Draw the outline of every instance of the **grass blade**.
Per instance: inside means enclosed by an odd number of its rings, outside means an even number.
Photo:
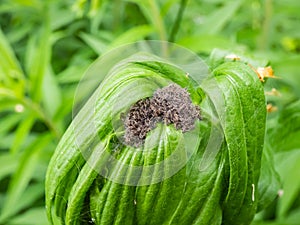
[[[200,30],[201,33],[206,34],[215,34],[219,33],[235,14],[241,5],[243,1],[239,0],[240,1],[229,1],[224,4],[224,6],[217,10],[208,17],[203,25]]]
[[[27,148],[22,157],[20,161],[17,169],[10,182],[5,201],[0,217],[0,224],[4,221],[15,214],[16,205],[17,205],[19,201],[30,181],[39,160],[39,156],[44,147],[48,145],[51,140],[51,135],[46,134],[38,138]]]

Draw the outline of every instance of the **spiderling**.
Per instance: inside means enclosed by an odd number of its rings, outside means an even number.
[[[152,98],[147,98],[140,100],[133,105],[131,107],[123,120],[125,128],[124,140],[126,144],[137,147],[141,145],[144,141],[148,132],[155,128],[157,123],[160,122],[167,125],[174,124],[175,128],[184,132],[194,129],[196,119],[200,119],[200,110],[198,106],[193,105],[188,92],[183,88],[176,84],[171,84],[155,91]]]

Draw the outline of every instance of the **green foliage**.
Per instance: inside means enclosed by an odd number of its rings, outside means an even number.
[[[150,1],[132,0],[125,1],[121,0],[62,1],[55,0],[2,0],[0,4],[0,163],[0,224],[17,225],[48,224],[44,207],[44,179],[47,166],[58,141],[70,123],[75,89],[83,73],[94,59],[111,49],[120,45],[142,39],[151,39],[172,40],[196,52],[205,58],[217,47],[238,55],[263,60],[245,61],[256,67],[266,65],[265,58],[273,68],[278,79],[269,79],[265,85],[265,91],[269,92],[275,87],[280,93],[267,97],[267,102],[277,107],[277,111],[268,114],[267,121],[266,146],[268,154],[262,158],[262,176],[267,179],[258,185],[271,184],[265,192],[278,191],[278,180],[273,177],[275,172],[269,165],[274,161],[281,180],[281,188],[284,194],[275,200],[262,197],[261,206],[270,203],[269,208],[257,215],[255,224],[298,224],[300,220],[298,165],[299,160],[299,118],[300,78],[299,74],[300,48],[299,12],[300,2],[296,0],[267,0],[241,1],[205,0],[187,1],[163,0]],[[262,193],[257,193],[261,196],[269,196]],[[178,16],[179,12],[183,12],[182,16]]]
[[[61,218],[62,224],[76,224],[94,220],[95,224],[194,224],[250,224],[256,212],[258,203],[257,192],[265,130],[266,107],[263,86],[256,73],[247,65],[241,62],[226,62],[214,69],[212,75],[204,83],[205,90],[197,93],[198,85],[181,70],[169,64],[157,61],[154,57],[149,56],[141,61],[124,63],[116,68],[110,76],[106,77],[87,103],[78,114],[62,138],[50,162],[46,178],[46,202],[49,218],[56,216]],[[209,148],[208,152],[217,151],[215,158],[203,171],[199,169],[201,160],[207,161],[203,154],[207,154],[205,144],[199,145],[198,138],[207,143],[211,135],[216,135],[209,129],[199,129],[200,126],[213,127],[211,119],[205,116],[195,130],[184,134],[170,126],[162,125],[157,127],[146,138],[145,145],[138,148],[127,146],[114,137],[123,132],[122,127],[112,127],[112,124],[120,124],[120,114],[125,113],[131,105],[139,100],[152,95],[155,90],[171,82],[176,83],[189,91],[193,102],[198,102],[201,110],[208,111],[204,103],[212,101],[225,134],[222,138],[221,149]],[[224,102],[223,107],[206,86],[218,88]],[[109,171],[113,181],[98,175],[96,171]],[[183,163],[183,167],[171,174],[175,166]],[[60,201],[62,187],[66,201]],[[118,163],[112,161],[111,154],[118,158]],[[184,164],[189,154],[193,157]],[[158,183],[160,175],[165,179]],[[137,166],[143,169],[136,173]],[[155,136],[159,141],[151,142]],[[277,195],[270,192],[268,197]],[[198,94],[206,92],[204,97]],[[175,153],[176,159],[171,159]],[[83,154],[86,160],[81,160]],[[149,170],[150,165],[155,169]],[[217,207],[218,215],[214,212]],[[163,159],[163,166],[159,166]],[[87,212],[93,212],[90,216]],[[68,192],[64,191],[67,186]]]

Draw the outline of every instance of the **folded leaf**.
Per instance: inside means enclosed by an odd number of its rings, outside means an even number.
[[[113,68],[76,117],[60,142],[50,163],[46,179],[46,200],[48,216],[53,221],[59,217],[62,224],[83,224],[89,221],[95,224],[180,224],[184,225],[195,224],[250,224],[257,209],[258,201],[258,181],[260,174],[262,153],[264,141],[266,110],[263,87],[254,71],[245,64],[238,62],[223,63],[212,71],[212,75],[199,85],[177,66],[156,57],[142,54],[136,61],[132,58],[117,65]],[[156,91],[171,84],[176,84],[188,92],[192,104],[200,108],[200,116],[194,123],[194,129],[186,131],[178,129],[175,124],[164,121],[156,109],[152,108],[156,116],[150,117],[158,120],[147,134],[142,145],[131,145],[125,142],[123,136],[125,132],[124,115],[139,101],[152,97]],[[133,118],[148,113],[149,111],[139,111],[140,114],[133,114]]]

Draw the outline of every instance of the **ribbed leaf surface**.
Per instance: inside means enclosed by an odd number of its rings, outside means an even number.
[[[196,224],[250,224],[256,211],[258,202],[258,179],[260,174],[262,149],[264,141],[266,109],[263,88],[255,72],[245,64],[237,62],[225,63],[215,68],[207,82],[207,87],[203,89],[190,78],[186,76],[185,72],[170,64],[157,61],[146,61],[142,62],[130,62],[116,68],[102,83],[77,116],[61,140],[49,165],[46,183],[46,200],[49,219],[59,217],[62,224],[140,224],[177,224],[185,225]],[[123,131],[121,116],[136,102],[152,95],[155,90],[166,86],[171,83],[175,83],[186,89],[190,94],[192,102],[198,105],[203,113],[201,121],[197,121],[194,130],[184,133],[175,129],[173,125],[158,124],[156,128],[148,134],[144,146],[138,148],[124,145],[120,139]],[[204,113],[210,111],[212,106],[220,125],[221,140],[218,149],[208,149],[216,122]],[[222,99],[217,99],[208,89],[215,87]],[[206,160],[207,155],[214,155],[210,162]],[[204,169],[200,166],[206,162]]]

